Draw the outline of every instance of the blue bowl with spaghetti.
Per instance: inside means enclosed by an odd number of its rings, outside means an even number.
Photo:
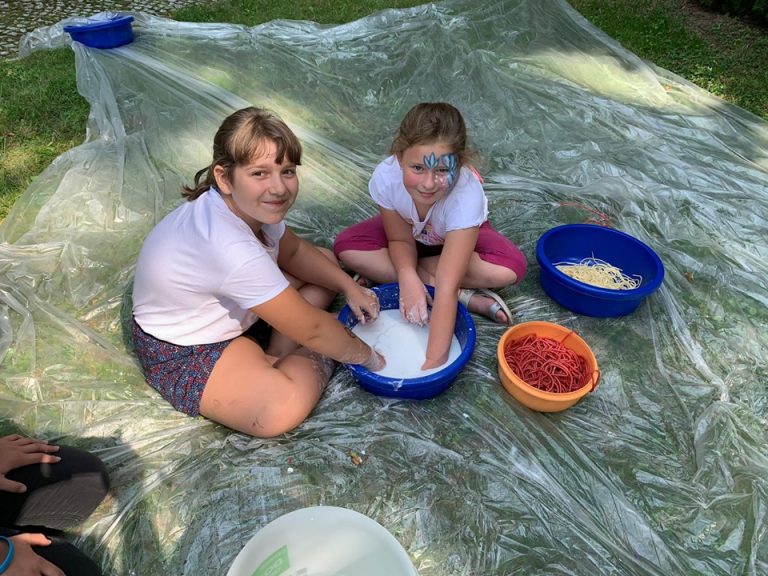
[[[605,226],[589,224],[567,224],[550,229],[539,238],[536,248],[536,257],[540,267],[540,281],[545,293],[563,307],[580,314],[595,317],[612,317],[623,316],[634,312],[645,299],[660,287],[664,277],[664,267],[656,252],[644,243],[628,234]],[[575,279],[557,268],[558,265],[579,265],[587,261],[594,263],[595,259],[619,271],[623,277],[634,281],[635,287],[624,289],[606,288]],[[588,271],[598,278],[599,267]]]
[[[470,314],[464,305],[458,304],[454,333],[461,349],[459,355],[448,365],[425,376],[410,378],[396,378],[380,375],[367,369],[360,365],[345,365],[355,380],[363,389],[380,396],[411,399],[427,399],[435,397],[447,389],[452,384],[471,357],[476,343],[476,329]],[[399,309],[399,285],[394,283],[372,287],[379,299],[381,310]],[[339,321],[345,326],[352,328],[357,324],[358,320],[346,304],[338,315]],[[434,287],[426,286],[429,293],[434,297]]]

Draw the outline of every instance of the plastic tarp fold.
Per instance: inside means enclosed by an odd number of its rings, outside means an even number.
[[[379,521],[402,543],[422,576],[768,574],[768,464],[766,424],[768,126],[765,122],[634,56],[558,0],[449,1],[410,9],[383,11],[349,24],[333,26],[278,20],[255,27],[183,23],[136,13],[134,43],[105,51],[71,43],[61,23],[28,34],[21,52],[72,45],[79,89],[91,106],[84,143],[57,158],[26,190],[0,228],[0,413],[3,428],[89,448],[105,459],[113,480],[112,495],[72,537],[111,574],[223,574],[244,544],[265,524],[292,509],[321,504],[350,507]],[[300,235],[327,247],[342,228],[376,212],[367,194],[367,177],[386,152],[403,113],[418,101],[449,101],[462,109],[485,177],[493,224],[522,248],[529,260],[529,274],[520,285],[501,290],[519,321],[550,320],[575,329],[594,349],[603,375],[599,388],[574,407],[558,414],[532,413],[506,394],[498,381],[495,352],[503,327],[477,317],[478,343],[471,362],[448,391],[430,401],[394,401],[365,393],[341,367],[312,416],[293,432],[272,440],[252,439],[205,420],[178,414],[143,382],[126,333],[134,263],[143,238],[158,220],[182,201],[179,187],[209,161],[211,137],[225,115],[247,104],[272,108],[296,131],[306,148],[299,199],[288,220]],[[554,225],[584,221],[596,213],[656,249],[667,268],[663,286],[629,317],[599,319],[575,315],[547,298],[539,285],[534,252],[537,237]]]

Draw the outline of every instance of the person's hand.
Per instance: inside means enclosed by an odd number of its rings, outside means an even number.
[[[429,319],[428,312],[428,304],[431,300],[426,288],[417,275],[413,275],[399,281],[400,299],[400,311],[403,318],[410,323],[420,326],[426,325]]]
[[[369,358],[362,366],[370,371],[375,372],[383,369],[386,365],[386,361],[383,355],[376,350],[371,346],[371,354]]]
[[[421,370],[427,370],[441,366],[447,361],[448,357],[448,351],[441,358],[435,359],[431,359],[427,358],[421,367]]]
[[[27,489],[24,484],[10,480],[5,475],[12,470],[28,465],[40,463],[55,463],[60,461],[60,457],[51,454],[59,450],[58,446],[48,444],[47,441],[27,438],[19,435],[0,436],[0,491],[16,493],[23,493]]]
[[[47,546],[52,543],[46,536],[40,533],[21,533],[10,538],[14,546],[14,555],[10,565],[2,576],[66,576],[65,573],[56,566],[37,554],[32,548],[32,546]]]
[[[378,317],[380,309],[380,303],[374,291],[358,284],[354,282],[354,287],[350,289],[348,293],[345,293],[347,304],[360,323],[365,324],[373,321]]]

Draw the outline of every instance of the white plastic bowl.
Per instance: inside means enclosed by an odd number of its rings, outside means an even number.
[[[235,559],[226,576],[306,575],[314,576],[418,576],[406,551],[387,530],[371,518],[349,509],[331,506],[316,506],[297,510],[281,516],[260,529],[244,547]]]

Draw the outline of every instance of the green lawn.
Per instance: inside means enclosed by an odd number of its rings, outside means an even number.
[[[678,0],[570,0],[570,4],[588,18],[591,22],[637,55],[679,75],[714,94],[768,120],[768,29],[748,25],[742,20],[708,12],[696,7],[695,3]]]
[[[591,21],[636,54],[684,77],[711,92],[768,120],[768,32],[747,26],[739,20],[693,11],[680,0],[572,0],[571,4]],[[56,156],[82,142],[89,107],[76,91],[73,53],[66,49],[34,54],[21,61],[0,61],[0,221],[4,217],[19,195],[29,184]],[[177,20],[227,22],[252,25],[278,18],[313,20],[322,23],[339,23],[353,20],[381,9],[414,6],[423,2],[402,0],[298,0],[289,3],[281,0],[223,0],[180,10],[174,15]]]

